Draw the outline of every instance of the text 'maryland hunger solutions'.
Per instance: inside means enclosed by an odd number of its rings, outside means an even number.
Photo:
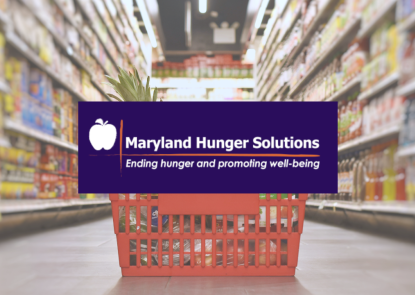
[[[192,138],[189,136],[188,138],[183,140],[179,139],[166,139],[163,137],[157,140],[153,139],[137,139],[137,137],[126,137],[125,146],[127,150],[132,147],[137,149],[152,149],[156,152],[160,149],[192,149]],[[320,146],[318,139],[310,140],[312,139],[294,139],[293,137],[281,139],[276,139],[272,137],[269,139],[263,139],[260,137],[253,138],[253,143],[252,147],[255,149],[300,149],[305,148],[314,149],[318,149]],[[246,139],[235,139],[237,140],[229,139],[225,140],[221,139],[208,139],[205,137],[196,137],[195,143],[197,149],[226,149],[227,152],[231,152],[235,149],[246,149],[248,144],[250,144],[250,140]]]

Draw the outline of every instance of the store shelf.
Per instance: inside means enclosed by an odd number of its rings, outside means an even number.
[[[348,151],[347,152],[358,149],[362,149],[370,145],[376,141],[386,138],[391,137],[398,134],[400,130],[400,125],[394,125],[387,127],[368,135],[364,135],[353,140],[351,140],[339,145],[338,148],[339,153]]]
[[[92,1],[92,5],[94,6],[96,13],[100,19],[103,24],[104,24],[107,31],[113,43],[121,55],[124,54],[124,50],[119,46],[112,30],[111,30],[104,17],[99,10],[99,9],[97,6],[95,1]],[[110,13],[107,14],[109,14],[114,25],[114,27],[116,27],[115,23]],[[123,40],[123,36],[118,32],[118,29],[115,29],[121,38],[121,40]],[[107,1],[103,1],[104,3],[102,4],[106,7],[104,8],[107,9],[107,7],[105,3]]]
[[[27,126],[8,118],[4,118],[4,128],[7,130],[14,131],[39,140],[48,143],[76,152],[78,151],[78,146],[74,144],[64,141],[56,137],[42,132]]]
[[[119,11],[123,11],[122,12],[127,20],[127,22],[132,31],[135,38],[138,42],[140,46],[139,50],[140,50],[143,56],[146,63],[146,65],[151,64],[151,59],[147,59],[150,58],[143,52],[142,48],[144,48],[143,40],[139,37],[141,36],[137,36],[138,32],[137,33],[134,27],[131,23],[130,17],[128,15],[126,11],[124,6],[124,2],[120,1],[121,2],[113,1],[113,3],[117,10],[117,13],[120,15]],[[117,6],[120,5],[120,7]],[[146,69],[146,67],[143,68]]]
[[[403,85],[398,87],[397,91],[397,95],[400,96],[408,96],[415,93],[415,79],[413,79],[407,83]]]
[[[32,10],[33,15],[34,15],[41,25],[45,27],[52,36],[55,41],[55,43],[63,49],[63,51],[67,53],[68,57],[84,70],[85,70],[91,77],[92,73],[90,69],[82,59],[77,54],[73,52],[71,47],[67,42],[64,37],[60,36],[42,17],[37,11],[33,11],[33,9],[29,3],[28,4],[28,0],[20,0],[20,2],[26,6],[29,10]]]
[[[398,151],[397,153],[399,157],[404,157],[415,156],[415,144],[411,144],[413,145],[403,147],[399,147]]]
[[[415,12],[412,13],[412,14],[400,23],[398,25],[398,30],[401,31],[409,30],[414,28],[415,26]]]
[[[220,78],[217,79],[213,78],[199,78],[201,79],[193,78],[151,78],[151,87],[164,88],[254,88],[255,83],[253,79]]]
[[[52,69],[49,65],[46,65],[44,61],[25,43],[22,39],[12,32],[8,31],[5,35],[7,42],[15,48],[31,62],[33,63],[43,71],[47,73],[49,76],[51,78],[62,86],[78,99],[80,100],[87,101],[87,98],[82,94],[75,90],[70,84],[65,81],[56,73]]]
[[[91,29],[94,33],[98,39],[104,49],[106,53],[106,54],[113,64],[116,69],[118,66],[118,64],[116,60],[111,54],[109,50],[106,45],[101,38],[101,37],[95,27],[93,22],[85,8],[83,3],[79,0],[76,0],[76,2],[82,13],[87,19]],[[98,10],[97,13],[99,16]]]
[[[332,57],[332,54],[336,52],[340,47],[344,45],[345,41],[350,41],[352,36],[360,25],[360,16],[352,20],[342,33],[338,34],[338,38],[334,40],[330,47],[327,48],[317,59],[301,80],[291,89],[290,94],[291,98],[295,94],[299,92],[306,84],[315,74],[325,62],[327,62],[330,57]]]
[[[315,32],[319,27],[327,18],[328,15],[332,13],[335,8],[337,3],[338,3],[338,0],[328,0],[325,6],[321,9],[319,11],[312,23],[309,26],[308,30],[304,33],[300,42],[290,54],[290,56],[287,60],[286,64],[290,64],[301,51],[309,42],[311,38]]]
[[[106,199],[69,199],[65,200],[61,199],[33,199],[29,200],[0,200],[0,213],[6,214],[15,213],[20,213],[38,211],[56,209],[66,208],[71,207],[77,207],[77,209],[81,209],[82,207],[98,205],[103,205],[110,204],[110,200]]]
[[[359,74],[348,83],[342,87],[339,91],[336,92],[324,101],[336,101],[340,100],[343,96],[351,90],[355,88],[360,85],[361,81],[361,74]]]
[[[362,27],[358,33],[358,38],[361,39],[369,37],[385,20],[388,13],[392,13],[391,12],[396,6],[397,0],[386,0],[390,2],[386,4],[385,5],[371,20],[368,24],[363,24],[362,22]]]
[[[397,214],[408,215],[415,215],[415,202],[401,201],[386,201],[358,202],[345,201],[313,200],[306,200],[306,206],[318,207],[320,210],[326,207],[336,209],[334,208],[356,211],[362,211],[377,212]]]
[[[277,62],[273,62],[273,57],[280,43],[285,40],[286,36],[287,37],[294,27],[301,15],[301,10],[299,10],[288,27],[285,32],[281,33],[281,29],[280,28],[280,32],[277,36],[277,40],[274,41],[278,44],[274,47],[274,48],[267,56],[267,57],[264,62],[258,76],[259,78],[263,78],[263,76],[269,76],[277,65],[276,66]],[[288,7],[290,1],[289,1],[286,6],[284,10]],[[269,65],[270,63],[274,63],[273,64],[270,68]]]
[[[365,100],[372,97],[385,90],[389,87],[395,84],[399,81],[399,73],[395,73],[391,74],[380,81],[376,84],[360,94],[358,98],[358,100]]]
[[[54,2],[64,15],[65,19],[75,28],[84,41],[91,50],[90,49],[90,54],[96,61],[100,67],[101,67],[105,74],[109,75],[109,74],[105,67],[99,59],[93,52],[93,46],[90,42],[89,38],[87,37],[83,31],[75,21],[58,0],[54,0]],[[93,77],[96,75],[92,75]]]

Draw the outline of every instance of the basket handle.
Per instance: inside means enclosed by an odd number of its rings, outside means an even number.
[[[235,214],[258,214],[259,202],[258,194],[159,194],[159,205],[158,209],[160,214],[166,215],[171,214],[188,215],[192,214],[199,215],[212,215]]]

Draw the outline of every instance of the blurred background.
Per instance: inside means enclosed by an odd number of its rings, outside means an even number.
[[[414,274],[413,244],[406,244],[402,240],[414,242],[415,235],[415,2],[406,0],[47,0],[0,0],[0,240],[0,250],[4,258],[14,256],[9,252],[28,233],[32,239],[41,239],[46,229],[68,226],[72,233],[79,227],[88,232],[88,224],[98,232],[103,228],[111,249],[110,255],[116,255],[115,237],[111,231],[111,207],[107,194],[78,194],[78,101],[112,101],[106,93],[113,93],[111,88],[104,84],[106,75],[117,77],[119,67],[131,70],[135,67],[143,78],[151,76],[151,88],[159,87],[159,98],[164,101],[272,101],[338,101],[338,194],[310,194],[307,203],[305,229],[340,233],[344,239],[336,250],[327,247],[334,242],[332,234],[321,246],[329,252],[338,251],[355,239],[375,249],[378,244],[383,244],[382,255],[399,255],[388,249],[399,249],[406,258],[392,256],[392,260],[404,264],[403,269],[393,272],[401,278],[400,293],[410,293],[408,274]],[[295,280],[288,282],[296,286],[294,293],[311,294]],[[301,243],[305,253],[313,253],[306,245],[313,245],[313,235]],[[46,240],[60,238],[63,232],[48,232]],[[330,291],[342,289],[345,282],[338,282]],[[17,261],[8,259],[8,270]],[[11,288],[4,288],[4,294],[13,293]],[[81,223],[99,218],[98,223]],[[379,288],[378,292],[388,290],[389,285]],[[372,234],[390,237],[384,240]],[[35,251],[28,259],[41,254]],[[16,269],[10,273],[16,274],[22,270]],[[86,236],[76,236],[82,241]],[[111,261],[118,268],[117,260]]]

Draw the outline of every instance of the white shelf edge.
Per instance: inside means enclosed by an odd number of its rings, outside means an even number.
[[[381,80],[376,84],[360,94],[358,98],[358,100],[365,100],[371,97],[376,95],[382,91],[386,89],[395,83],[397,83],[399,79],[399,74],[400,73],[396,72],[389,75]]]
[[[9,200],[0,200],[0,213],[10,213],[38,211],[50,209],[78,206],[98,205],[105,204],[111,204],[110,200],[106,199],[70,199],[66,200],[60,199],[36,199],[28,200],[24,199],[20,200]]]
[[[78,150],[78,146],[74,144],[64,141],[56,137],[42,132],[30,127],[26,126],[19,122],[14,121],[9,118],[4,118],[4,128],[8,130],[14,131],[39,140],[48,143],[77,152]]]
[[[5,81],[7,80],[1,79],[0,80],[0,92],[8,94],[9,92],[10,94],[10,88],[7,82]]]
[[[306,84],[305,82],[314,74],[315,70],[321,66],[326,60],[344,40],[361,22],[360,16],[358,16],[351,21],[349,25],[345,28],[341,34],[339,34],[337,39],[332,43],[330,47],[323,52],[314,63],[313,65],[307,72],[304,76],[293,88],[290,92],[290,96],[299,91]]]
[[[402,157],[415,156],[415,144],[412,144],[412,145],[400,147],[399,148],[397,153],[399,157]]]
[[[400,96],[407,96],[411,94],[415,93],[415,79],[413,79],[407,83],[403,85],[398,87],[397,91],[397,95]]]
[[[400,23],[398,25],[398,30],[402,32],[402,31],[409,30],[415,27],[415,12],[413,12],[413,13]]]
[[[396,6],[397,2],[397,0],[389,0],[390,3],[386,4],[385,5],[385,6],[378,14],[374,16],[368,24],[362,26],[357,36],[359,40],[367,37],[378,28],[379,24],[381,24],[384,20],[384,18],[388,12],[389,13]]]
[[[336,101],[340,99],[344,94],[348,92],[355,87],[361,83],[361,74],[359,74],[345,85],[338,91],[336,92],[324,101]]]
[[[400,129],[400,125],[393,125],[382,129],[378,131],[368,135],[364,135],[353,140],[344,143],[339,145],[338,148],[338,152],[343,152],[348,150],[354,148],[358,147],[360,145],[367,144],[373,141],[397,134],[399,133]]]
[[[328,200],[322,200],[324,201],[316,200],[307,200],[306,203],[307,206],[312,206],[322,208],[326,207],[344,209],[356,211],[368,211],[389,213],[407,215],[415,215],[415,202],[403,201],[379,201],[367,202],[369,201],[361,202],[344,201]]]

